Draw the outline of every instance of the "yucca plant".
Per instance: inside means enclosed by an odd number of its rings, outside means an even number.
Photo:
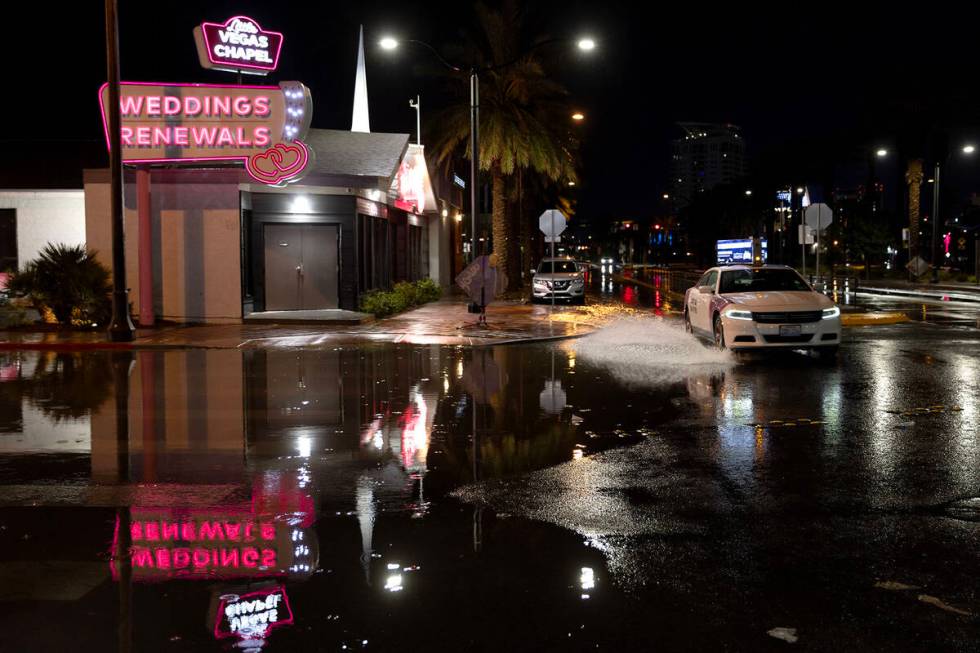
[[[12,294],[29,296],[40,313],[49,308],[58,323],[65,325],[74,323],[83,325],[106,324],[111,316],[111,287],[109,270],[95,259],[95,251],[86,251],[85,246],[49,243],[40,252],[37,258],[29,262],[9,280],[8,287]]]

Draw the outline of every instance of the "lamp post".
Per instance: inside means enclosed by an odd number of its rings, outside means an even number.
[[[475,259],[477,252],[477,218],[479,155],[479,73],[489,72],[505,68],[516,63],[523,57],[544,46],[564,41],[564,39],[549,39],[535,44],[513,59],[504,63],[478,68],[472,65],[469,69],[470,112],[470,143],[471,153],[470,170],[471,240],[471,250]],[[415,39],[407,39],[403,42],[422,47],[430,51],[443,66],[453,73],[461,73],[464,69],[447,61],[431,44]],[[402,42],[390,36],[385,36],[377,42],[383,50],[394,51]],[[584,37],[577,41],[577,48],[584,52],[592,52],[596,47],[595,39]]]
[[[113,281],[112,304],[112,319],[108,330],[109,340],[116,342],[127,342],[133,340],[135,330],[129,315],[125,262],[123,207],[122,151],[120,125],[120,93],[119,78],[117,0],[105,0],[105,21],[108,93],[108,129],[110,136],[110,205],[112,232],[112,277]]]
[[[939,210],[940,178],[940,161],[938,158],[935,163],[933,180],[932,243],[931,245],[932,271],[931,283],[939,283],[939,266],[940,260],[938,238]],[[961,147],[962,154],[970,155],[974,153],[976,148],[973,144],[966,144]],[[949,158],[947,153],[946,160]]]

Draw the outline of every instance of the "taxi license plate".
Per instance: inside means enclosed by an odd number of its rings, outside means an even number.
[[[801,325],[780,325],[779,330],[779,336],[801,336]]]

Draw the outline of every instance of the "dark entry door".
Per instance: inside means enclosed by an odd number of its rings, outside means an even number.
[[[291,310],[336,308],[338,304],[337,253],[337,230],[336,226],[287,224],[267,224],[264,229],[265,251],[265,310]]]

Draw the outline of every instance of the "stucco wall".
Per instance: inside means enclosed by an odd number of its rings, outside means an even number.
[[[239,192],[237,182],[209,183],[159,182],[154,174],[151,190],[151,217],[153,240],[154,313],[159,318],[181,322],[235,322],[241,319],[240,230]],[[89,245],[106,265],[111,265],[111,227],[109,217],[109,184],[104,171],[87,171],[85,182],[85,218]],[[134,182],[125,185],[126,275],[134,314],[139,312],[140,301],[138,267],[138,227]]]
[[[0,208],[16,209],[18,262],[19,266],[37,257],[38,252],[48,243],[61,243],[74,245],[86,243],[86,228],[83,190],[17,190],[13,191],[0,191]]]

